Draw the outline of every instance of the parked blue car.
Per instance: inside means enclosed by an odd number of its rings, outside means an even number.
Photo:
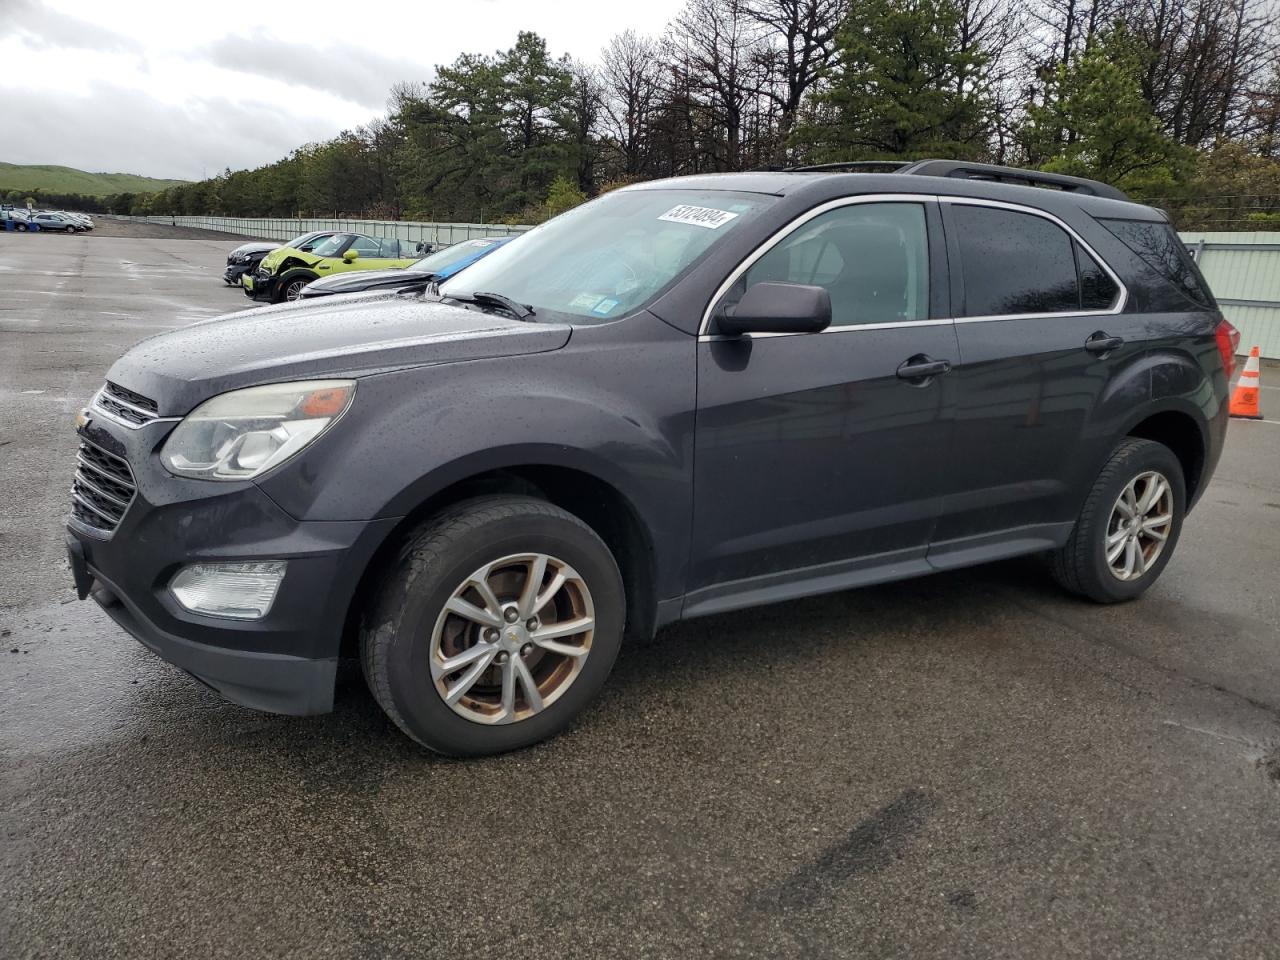
[[[301,291],[301,298],[306,299],[335,294],[382,290],[390,292],[396,289],[442,281],[456,274],[513,239],[509,237],[488,237],[463,241],[449,246],[419,260],[406,268],[354,272],[337,274],[312,281]]]

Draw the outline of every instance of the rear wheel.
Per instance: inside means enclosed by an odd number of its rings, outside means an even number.
[[[1119,444],[1097,478],[1066,545],[1053,555],[1051,567],[1055,579],[1065,588],[1102,604],[1134,599],[1152,585],[1169,562],[1181,530],[1186,500],[1185,483],[1180,462],[1168,447],[1150,440],[1127,438]]]
[[[19,232],[27,232],[28,228],[26,224],[20,223],[16,225],[16,230]]]
[[[568,512],[535,498],[507,496],[472,500],[441,513],[413,534],[364,618],[361,634],[362,661],[369,687],[388,716],[409,736],[437,752],[458,756],[493,754],[526,746],[559,732],[596,695],[610,672],[620,646],[625,616],[625,598],[620,574],[610,550],[590,528]]]

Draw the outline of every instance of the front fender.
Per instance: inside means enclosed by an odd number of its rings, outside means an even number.
[[[576,328],[567,347],[545,353],[426,365],[360,379],[351,411],[322,440],[261,482],[262,488],[296,519],[373,520],[407,515],[439,491],[484,472],[526,466],[556,466],[580,471],[610,485],[632,505],[654,544],[659,581],[681,579],[688,556],[695,389],[695,341],[651,316],[645,315],[598,328]]]

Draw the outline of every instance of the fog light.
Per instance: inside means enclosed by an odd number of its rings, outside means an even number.
[[[260,619],[269,612],[286,570],[287,561],[262,561],[258,562],[196,564],[185,567],[171,581],[169,589],[180,605],[189,611],[214,616],[239,619]]]

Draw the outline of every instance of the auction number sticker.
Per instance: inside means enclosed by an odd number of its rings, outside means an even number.
[[[676,206],[658,217],[659,220],[693,225],[716,230],[739,215],[732,212],[711,208],[683,204]]]

